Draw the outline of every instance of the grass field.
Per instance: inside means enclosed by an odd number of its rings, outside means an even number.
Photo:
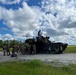
[[[68,66],[57,67],[56,65],[56,67],[51,65],[52,64],[46,64],[38,60],[35,60],[31,61],[25,61],[27,62],[21,61],[14,61],[10,62],[12,61],[6,62],[1,62],[0,65],[0,75],[76,75],[76,64],[71,64]],[[76,46],[68,46],[64,53],[76,53]]]
[[[64,52],[65,53],[76,53],[76,46],[68,46]]]
[[[0,75],[76,75],[76,65],[72,65],[60,67],[56,67],[49,64],[48,65],[44,63],[40,62],[42,61],[36,60],[32,60],[34,61],[22,62],[20,61],[19,63],[18,61],[8,62],[0,63]]]

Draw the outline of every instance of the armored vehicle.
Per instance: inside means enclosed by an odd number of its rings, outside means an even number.
[[[47,37],[45,37],[38,33],[38,37],[35,38],[37,39],[31,38],[33,39],[28,39],[24,42],[28,43],[33,46],[34,45],[35,45],[36,48],[35,51],[36,49],[35,53],[38,54],[47,53],[54,54],[58,54],[63,53],[66,48],[67,48],[68,44],[67,43],[57,42],[52,42],[48,39],[50,38],[46,36]],[[30,49],[31,51],[31,47]],[[40,31],[39,30],[39,32],[40,32]],[[32,53],[33,52],[31,52],[31,53]],[[32,48],[33,49],[33,47]],[[33,50],[32,50],[32,51],[33,51]]]

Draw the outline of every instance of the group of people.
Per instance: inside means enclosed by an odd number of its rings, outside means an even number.
[[[29,44],[29,46],[25,46],[24,44],[20,45],[16,45],[14,44],[12,48],[11,48],[6,44],[4,44],[2,48],[3,49],[3,53],[4,57],[6,54],[7,56],[11,55],[15,55],[17,51],[17,54],[19,52],[23,54],[21,55],[28,54],[35,54],[36,52],[36,45],[34,44]],[[40,29],[38,32],[38,37],[41,38],[42,36],[42,31]],[[11,51],[9,50],[11,49]]]
[[[24,54],[35,54],[36,53],[36,46],[34,44],[31,44],[29,46],[26,46],[23,44],[18,46],[18,45],[16,45],[14,44],[13,47],[11,48],[8,45],[5,44],[5,45],[3,45],[2,49],[3,49],[3,54],[5,57],[6,55],[9,56],[9,55],[13,55],[14,56],[15,54],[17,54],[17,53],[21,53],[23,56]],[[10,50],[11,49],[11,50]]]

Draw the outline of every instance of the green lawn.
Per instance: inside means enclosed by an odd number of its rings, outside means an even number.
[[[17,62],[19,61],[8,62],[0,63],[0,75],[76,75],[76,65],[72,65],[60,67],[56,67],[49,64],[48,66],[47,64],[40,62],[42,61],[36,60],[32,60],[34,61],[22,62],[23,61]]]
[[[68,46],[64,52],[65,53],[76,53],[76,46]]]

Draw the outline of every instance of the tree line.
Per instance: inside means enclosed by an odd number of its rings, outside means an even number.
[[[5,44],[9,46],[9,47],[13,47],[13,45],[18,45],[25,44],[25,40],[24,42],[16,40],[3,40],[5,41],[1,40],[0,41],[0,47],[1,47]]]

